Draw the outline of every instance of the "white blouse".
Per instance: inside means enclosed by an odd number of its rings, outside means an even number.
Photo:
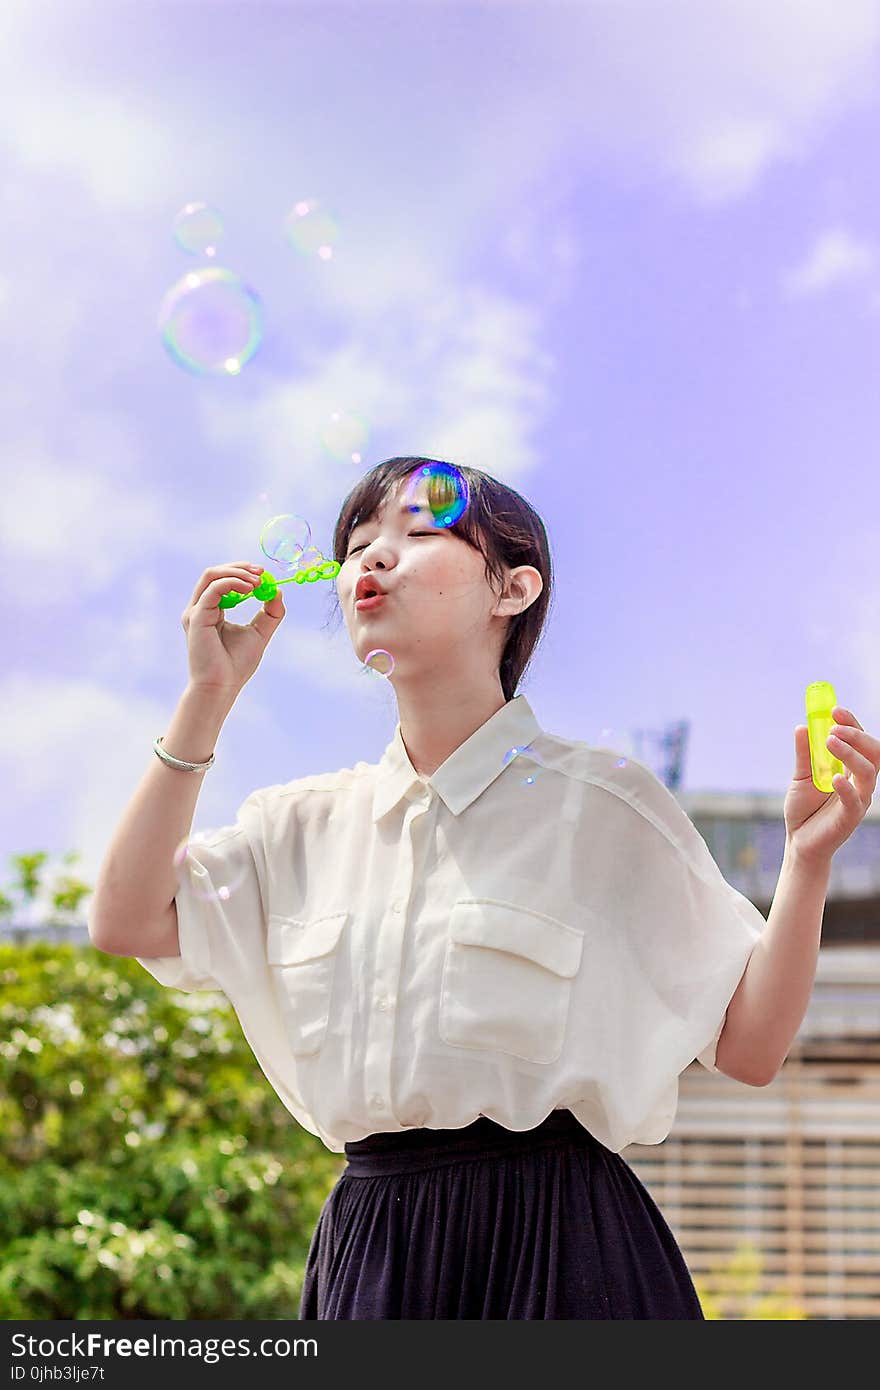
[[[703,838],[669,790],[643,762],[542,731],[526,698],[520,694],[484,723],[425,781],[414,772],[398,727],[380,760],[256,790],[239,807],[236,824],[194,836],[176,895],[181,956],[137,959],[160,983],[183,990],[220,989],[228,998],[262,1070],[291,1115],[334,1152],[374,1132],[464,1127],[483,1114],[512,1131],[534,1128],[555,1108],[566,1107],[609,1150],[663,1141],[676,1115],[679,1074],[696,1058],[711,1071],[727,1008],[766,922],[758,908],[725,881]]]

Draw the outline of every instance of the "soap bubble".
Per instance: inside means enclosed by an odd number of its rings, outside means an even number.
[[[225,878],[215,886],[211,882],[209,874],[196,866],[202,862],[199,856],[199,847],[205,843],[204,834],[198,831],[195,835],[185,837],[180,843],[174,853],[173,862],[181,879],[184,873],[188,874],[192,891],[197,898],[209,902],[227,903],[246,878],[246,865],[242,862],[232,875]]]
[[[394,658],[389,652],[382,649],[374,649],[365,656],[364,661],[365,666],[383,676],[388,676],[394,668]]]
[[[365,447],[369,437],[369,427],[364,420],[356,415],[342,411],[334,411],[321,432],[320,438],[322,444],[332,457],[343,462],[361,463]]]
[[[513,747],[506,752],[502,761],[502,766],[506,767],[517,759],[518,765],[517,770],[520,776],[521,785],[526,786],[534,785],[540,770],[545,766],[543,759],[531,745],[521,745]]]
[[[332,216],[313,198],[296,202],[285,218],[284,227],[286,237],[298,252],[305,255],[317,254],[320,259],[332,259],[334,243],[338,240],[339,228]]]
[[[313,545],[308,545],[302,552],[296,563],[296,570],[311,568],[309,567],[320,565],[325,558],[319,548]]]
[[[262,338],[262,308],[257,294],[234,272],[220,267],[209,267],[186,273],[166,294],[160,307],[158,322],[168,352],[177,364],[196,374],[236,375],[254,354]]]
[[[422,504],[419,500],[420,491],[424,483],[427,503],[430,514],[429,519],[436,528],[447,528],[460,519],[469,502],[469,489],[466,479],[459,469],[448,463],[438,461],[418,467],[408,477],[405,495],[405,501],[412,511],[420,511]]]
[[[605,748],[618,753],[618,759],[615,764],[618,769],[626,766],[629,760],[636,756],[635,745],[632,736],[622,731],[607,727],[601,729],[598,740],[593,746]]]
[[[219,212],[204,202],[188,202],[175,218],[173,229],[174,238],[182,249],[192,254],[202,254],[213,256],[224,231],[223,221]]]
[[[260,548],[266,556],[277,563],[289,566],[297,565],[311,539],[311,531],[308,523],[301,517],[295,514],[282,514],[270,519],[263,527],[260,537]]]

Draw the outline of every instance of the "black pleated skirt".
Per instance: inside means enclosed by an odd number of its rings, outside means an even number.
[[[704,1319],[698,1297],[677,1241],[647,1190],[625,1160],[595,1139],[568,1110],[557,1109],[533,1130],[515,1133],[482,1116],[464,1128],[378,1133],[345,1145],[346,1166],[325,1201],[309,1248],[299,1319],[391,1320],[412,1319]]]

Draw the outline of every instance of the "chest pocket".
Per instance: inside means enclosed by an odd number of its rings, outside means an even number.
[[[268,922],[268,961],[291,1049],[294,1054],[307,1056],[319,1052],[327,1029],[340,938],[348,913],[344,911],[308,920],[274,914],[270,914]]]
[[[573,978],[580,967],[584,938],[583,932],[543,913],[497,899],[459,900],[452,909],[440,991],[439,1032],[442,1040],[455,1046],[498,1050],[531,1062],[549,1064],[561,1056],[569,1011]]]

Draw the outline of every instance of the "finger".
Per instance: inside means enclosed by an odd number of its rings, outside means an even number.
[[[794,776],[797,781],[812,776],[812,766],[808,725],[798,725],[795,729],[795,769]]]
[[[830,751],[855,773],[871,776],[875,770],[869,758],[856,747],[852,738],[845,740],[830,734],[827,742]]]
[[[258,583],[256,576],[239,577],[235,575],[224,575],[207,586],[197,604],[208,609],[219,609],[220,600],[227,592],[234,591],[251,593]],[[218,610],[223,613],[222,609]]]
[[[832,716],[837,723],[853,726],[859,729],[863,728],[852,712],[840,706],[835,706],[831,712]]]
[[[257,631],[264,642],[267,642],[276,630],[279,623],[286,613],[281,594],[277,593],[272,599],[264,601],[263,605],[251,621],[249,625]]]
[[[855,780],[847,777],[842,774],[836,774],[832,780],[833,789],[838,795],[841,804],[846,811],[850,813],[854,819],[854,828],[862,819],[872,800],[871,793],[863,797]]]
[[[260,573],[259,567],[248,562],[240,562],[214,566],[206,569],[194,588],[191,605],[195,604],[210,585],[219,577],[227,575],[235,575],[241,578],[252,578]]]
[[[847,744],[854,747],[870,761],[876,770],[880,770],[880,740],[872,736],[860,726],[858,727],[839,723],[834,725],[830,731],[830,735],[838,738]]]
[[[848,777],[837,773],[832,780],[833,787],[839,791],[844,783],[853,789],[857,797],[861,814],[872,803],[877,777],[877,769],[871,762],[850,745],[831,738],[829,751],[841,761],[848,770]]]
[[[861,807],[861,800],[854,783],[843,774],[835,774],[832,780],[833,789],[838,795],[841,801],[848,809],[854,807],[857,803]]]

